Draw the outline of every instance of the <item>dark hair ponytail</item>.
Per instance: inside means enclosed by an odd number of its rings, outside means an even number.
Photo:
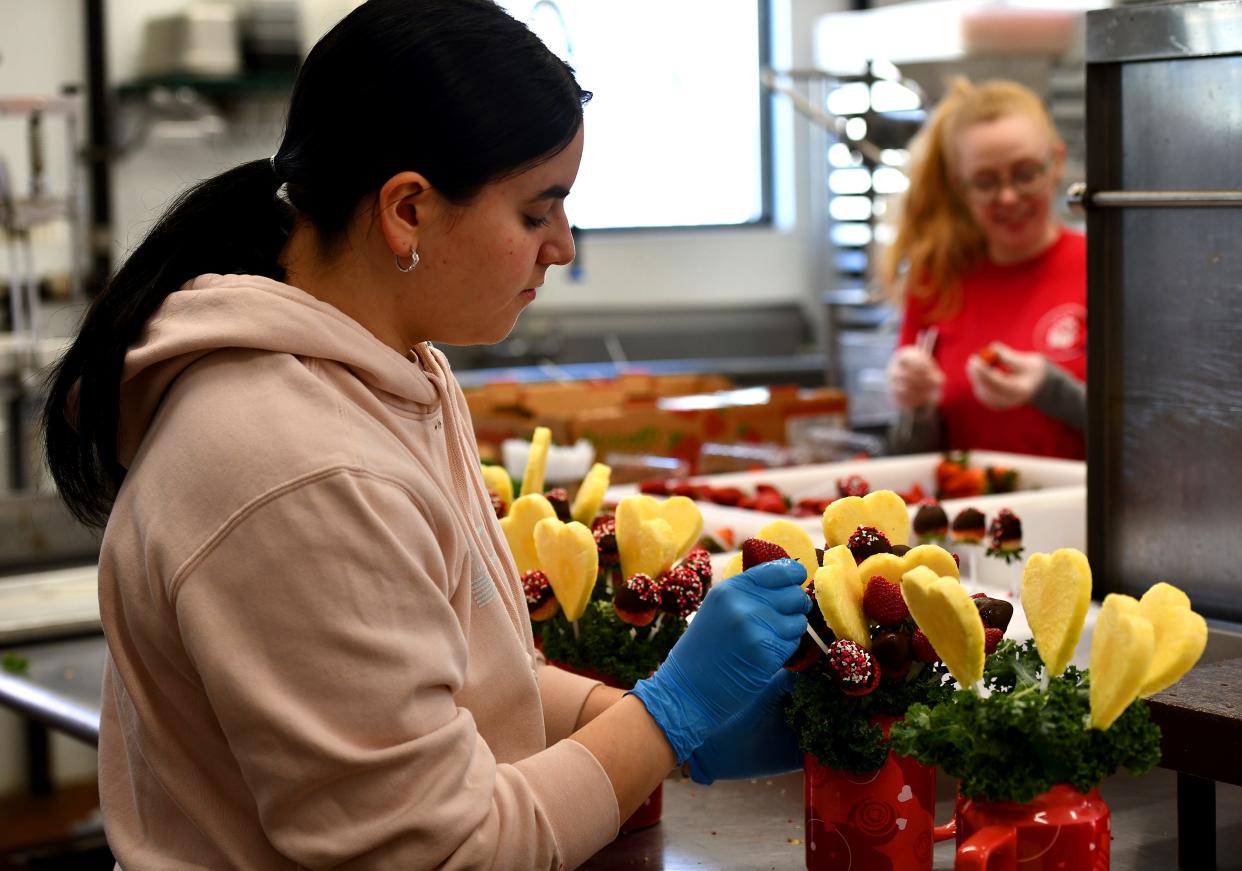
[[[88,525],[104,525],[124,473],[116,458],[120,385],[125,353],[139,338],[146,323],[169,294],[194,277],[209,272],[258,274],[281,280],[284,275],[277,262],[292,222],[292,211],[275,196],[279,185],[269,159],[248,162],[195,186],[178,197],[91,305],[75,341],[53,370],[43,415],[48,462],[63,499],[77,518]]]
[[[47,460],[63,499],[77,518],[90,525],[103,525],[126,472],[117,459],[120,382],[126,353],[165,298],[195,276],[207,273],[261,275],[283,281],[280,255],[294,219],[308,222],[327,246],[343,237],[363,198],[401,170],[421,171],[451,202],[468,203],[485,185],[536,164],[562,150],[576,135],[589,94],[579,87],[570,68],[552,54],[537,37],[489,0],[369,0],[345,17],[309,52],[293,89],[283,142],[274,157],[244,164],[194,187],[175,201],[90,307],[75,343],[52,371],[44,414]],[[287,198],[275,195],[283,182]]]

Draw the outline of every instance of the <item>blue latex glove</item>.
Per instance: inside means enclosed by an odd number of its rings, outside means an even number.
[[[805,569],[795,560],[780,560],[764,563],[712,587],[688,628],[653,676],[638,682],[633,691],[668,738],[679,763],[685,761],[706,738],[757,697],[796,648],[804,632],[811,601],[799,585],[806,579]]]
[[[798,680],[799,674],[781,669],[752,703],[736,714],[710,736],[689,758],[691,778],[697,783],[709,785],[717,779],[736,779],[777,775],[801,768],[803,757],[794,732],[787,722],[784,702]]]

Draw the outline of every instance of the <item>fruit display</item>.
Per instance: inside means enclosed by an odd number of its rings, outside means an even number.
[[[833,501],[846,497],[864,497],[875,489],[864,475],[851,473],[823,482],[816,488],[820,493],[798,497],[792,496],[773,483],[760,480],[746,483],[713,483],[709,480],[688,480],[648,479],[639,484],[639,492],[655,496],[683,496],[700,502],[794,517],[820,516]],[[972,466],[966,453],[945,454],[935,466],[932,477],[932,489],[929,493],[920,482],[914,480],[905,491],[892,490],[906,505],[915,506],[933,498],[937,500],[968,498],[1016,491],[1020,478],[1018,471],[1004,466]]]
[[[1027,802],[1061,783],[1086,793],[1122,766],[1137,775],[1159,762],[1160,730],[1151,721],[1144,699],[1176,682],[1197,662],[1207,643],[1207,626],[1183,592],[1168,583],[1156,583],[1139,599],[1117,594],[1106,595],[1095,625],[1087,671],[1069,665],[1084,626],[1091,589],[1091,567],[1081,551],[1065,549],[1029,557],[1023,573],[1021,603],[1034,637],[1024,645],[1004,640],[983,663],[973,657],[950,666],[961,688],[939,703],[912,705],[891,732],[893,750],[960,779],[960,792],[966,798],[990,801]],[[959,655],[944,648],[943,627],[928,620],[929,640],[947,662]],[[914,579],[912,574],[904,583],[916,583],[921,595],[946,586],[944,580]],[[979,614],[1003,616],[1004,601],[978,605]],[[917,620],[920,610],[906,597]],[[953,602],[952,612],[962,611],[960,602]]]
[[[506,493],[497,473],[483,472],[495,502],[512,501],[499,521],[519,571],[536,640],[549,660],[577,670],[601,675],[616,685],[628,686],[651,673],[684,631],[687,618],[696,611],[712,581],[710,555],[700,544],[704,520],[695,502],[681,495],[662,500],[640,493],[621,500],[611,512],[603,501],[612,470],[599,462],[589,470],[572,501],[562,488],[539,493],[551,434],[536,429],[520,495],[513,500],[511,488]]]
[[[815,604],[808,615],[808,631],[784,667],[800,673],[789,707],[790,721],[804,750],[827,766],[858,773],[878,770],[888,755],[882,730],[872,722],[876,716],[899,716],[914,702],[934,703],[952,692],[947,673],[961,681],[979,678],[960,663],[982,661],[991,632],[999,639],[1013,611],[995,607],[986,611],[960,585],[957,559],[937,544],[909,547],[910,523],[905,504],[895,492],[882,490],[838,498],[828,505],[821,520],[825,546],[818,549],[807,530],[788,520],[775,520],[745,542],[721,574],[725,578],[771,559],[794,558],[807,568],[804,588]],[[957,586],[956,611],[941,603],[940,583]],[[933,580],[936,592],[924,593],[914,588],[924,576]],[[974,622],[966,629],[961,628],[964,613]]]

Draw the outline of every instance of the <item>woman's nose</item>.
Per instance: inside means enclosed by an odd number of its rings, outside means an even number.
[[[539,261],[544,264],[566,266],[574,260],[576,251],[569,223],[566,221],[561,223],[555,235],[542,245]]]

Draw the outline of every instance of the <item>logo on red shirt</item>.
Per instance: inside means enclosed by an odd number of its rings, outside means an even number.
[[[1033,332],[1032,339],[1034,348],[1051,360],[1058,362],[1063,362],[1077,357],[1085,352],[1086,342],[1086,307],[1077,303],[1067,303],[1058,306],[1044,314],[1037,323]]]

